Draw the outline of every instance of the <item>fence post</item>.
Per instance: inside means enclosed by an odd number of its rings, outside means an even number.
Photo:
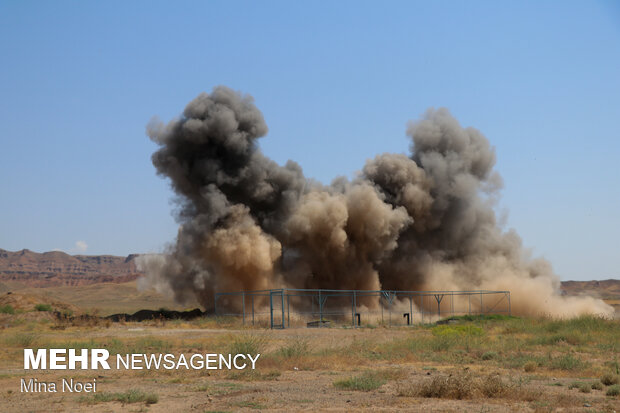
[[[511,316],[511,305],[510,292],[507,292],[508,298],[508,315]]]
[[[451,302],[450,300],[451,308],[451,314],[452,312],[451,316],[452,316],[456,315],[454,313],[454,302],[453,297],[454,299],[454,294],[452,291],[451,296]]]
[[[356,297],[356,293],[355,289],[353,293],[354,309],[354,315],[357,314],[357,306]],[[358,316],[358,319],[357,326],[360,326],[360,319]]]
[[[392,300],[393,298],[392,293],[388,293],[389,300],[388,305],[389,305],[388,309],[389,313],[389,325],[391,328],[391,318]]]
[[[353,291],[352,300],[352,326],[355,327],[355,291]]]
[[[410,323],[412,326],[413,322],[413,318],[412,303],[412,297],[413,296],[409,295],[410,309],[410,318],[411,318]]]
[[[443,310],[445,316],[450,310],[452,317],[456,314],[475,314],[475,295],[479,294],[479,315],[494,314],[499,312],[511,316],[512,312],[511,295],[510,291],[498,291],[475,290],[471,291],[401,291],[401,299],[405,294],[409,300],[408,324],[413,326],[414,320],[413,304],[416,297],[420,298],[418,304],[422,323],[427,322],[424,318],[426,310],[426,297],[435,299],[437,306],[437,316],[441,319],[441,305],[446,294],[450,296],[450,301]],[[290,294],[286,288],[256,292],[243,290],[235,292],[214,293],[213,309],[216,317],[220,317],[220,310],[224,315],[229,314],[228,309],[230,305],[234,305],[234,297],[242,296],[242,321],[244,327],[249,320],[247,313],[250,309],[246,302],[246,297],[250,295],[253,327],[256,323],[255,295],[262,296],[269,293],[270,313],[270,328],[290,328]],[[318,298],[319,327],[334,320],[325,321],[325,302],[330,296],[344,298],[348,295],[351,299],[352,328],[361,327],[360,317],[357,311],[357,290],[338,291],[314,289],[301,291],[307,291],[302,296],[304,312],[299,314],[307,315],[307,298],[311,297],[312,313],[314,319],[314,297]],[[385,323],[385,306],[383,300],[387,300],[388,326],[392,328],[392,319],[393,301],[397,298],[399,291],[361,291],[363,296],[376,297],[377,293],[380,299],[381,323]],[[333,316],[342,321],[343,309],[339,306],[340,310],[328,309],[327,316]],[[281,315],[274,314],[274,294],[280,294],[280,305]],[[468,295],[468,308],[466,313],[461,301],[454,302],[454,297]],[[429,303],[429,315],[433,322],[434,303]],[[222,296],[229,296],[222,305],[217,303]],[[490,298],[486,301],[489,303],[485,308],[484,299],[487,294]],[[495,298],[501,294],[505,295],[496,302]],[[293,312],[299,311],[294,302]],[[231,315],[238,316],[233,307]],[[284,294],[286,294],[286,307],[284,307]],[[279,322],[275,324],[276,316]],[[372,319],[371,313],[368,319]]]
[[[319,327],[322,327],[323,317],[323,306],[321,294],[321,290],[318,291],[319,311],[320,318],[319,323]]]
[[[441,311],[440,306],[442,301],[444,297],[444,294],[435,294],[434,296],[437,302],[438,316],[439,319],[441,316]]]
[[[380,303],[382,319],[382,325],[384,325],[384,312],[383,305],[381,301],[383,300],[383,296],[381,295],[380,294],[381,299],[380,297]]]
[[[283,288],[280,292],[281,296],[281,309],[282,313],[281,314],[281,319],[282,327],[284,330],[285,326],[285,322],[284,303],[284,290]]]
[[[423,294],[420,296],[421,300],[421,321],[423,325],[424,323],[424,299],[425,295]]]
[[[273,294],[271,290],[269,294],[270,300],[270,328],[273,329]]]

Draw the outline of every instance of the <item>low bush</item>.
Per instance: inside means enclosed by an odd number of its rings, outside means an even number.
[[[263,373],[256,370],[243,370],[239,371],[232,371],[225,377],[230,380],[247,381],[266,381],[275,380],[281,376],[281,371],[273,370]]]
[[[7,314],[13,314],[15,313],[15,309],[10,305],[2,305],[4,306],[0,306],[0,313]]]
[[[609,396],[616,396],[620,395],[620,385],[616,384],[615,384],[607,388],[606,395]]]
[[[480,336],[484,335],[484,330],[480,327],[472,325],[439,325],[431,329],[433,335],[438,336]]]
[[[502,381],[500,376],[496,375],[489,375],[481,378],[473,376],[470,372],[452,374],[447,376],[443,375],[436,376],[431,379],[424,382],[417,387],[403,388],[399,390],[399,395],[406,396],[434,398],[461,399],[469,399],[481,395],[488,398],[501,397],[507,392],[508,386]]]
[[[613,385],[619,383],[619,376],[615,374],[611,373],[605,373],[600,379],[601,383],[607,386]]]
[[[496,352],[492,351],[488,351],[488,352],[483,353],[481,357],[482,360],[490,360],[495,359],[499,356],[498,355]]]
[[[229,354],[254,354],[261,353],[266,344],[266,339],[262,336],[251,334],[241,334],[243,335],[233,336],[232,341],[229,350]]]
[[[5,335],[4,340],[6,345],[21,348],[28,348],[32,346],[40,340],[38,334],[25,332],[23,333],[19,332],[12,335]]]
[[[353,376],[345,379],[335,381],[334,384],[335,387],[346,390],[367,391],[375,390],[385,384],[386,380],[376,373],[370,372],[366,372],[361,375],[357,376]]]
[[[592,389],[591,384],[590,384],[583,382],[579,384],[578,388],[580,392],[585,393],[590,393]]]
[[[147,404],[154,404],[158,402],[159,398],[157,394],[153,393],[147,393],[140,390],[132,389],[125,392],[113,393],[108,393],[104,392],[95,394],[92,398],[88,398],[83,401],[90,403],[108,402],[113,401],[118,401],[124,404],[136,403],[143,402]]]
[[[562,356],[551,359],[550,363],[550,367],[554,369],[565,370],[567,371],[580,370],[586,367],[587,363],[578,358],[575,357],[570,354],[567,354]]]
[[[301,338],[295,339],[289,344],[280,348],[277,353],[280,356],[284,358],[296,358],[307,355],[309,352],[309,344],[307,339]]]

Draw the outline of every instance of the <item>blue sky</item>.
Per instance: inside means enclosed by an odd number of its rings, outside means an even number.
[[[497,213],[507,215],[506,228],[515,228],[535,255],[548,257],[562,279],[597,279],[620,276],[620,36],[620,6],[617,2],[569,1],[546,2],[506,1],[369,2],[349,1],[280,2],[188,1],[182,2],[0,1],[0,249],[45,251],[57,248],[73,253],[125,255],[129,253],[159,251],[176,236],[169,183],[156,176],[149,157],[156,148],[145,135],[145,124],[155,115],[166,121],[180,114],[188,100],[220,83],[253,95],[269,126],[269,135],[260,141],[263,152],[281,164],[292,158],[301,164],[306,175],[327,182],[339,175],[351,176],[379,152],[409,152],[405,129],[408,120],[417,118],[429,107],[447,106],[463,125],[480,129],[497,149],[497,168],[506,182]]]

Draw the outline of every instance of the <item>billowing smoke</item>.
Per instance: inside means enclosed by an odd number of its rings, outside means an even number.
[[[172,291],[179,302],[196,299],[207,309],[212,308],[214,292],[249,290],[288,287],[297,288],[426,290],[499,289],[512,291],[513,311],[520,314],[576,315],[586,312],[608,314],[612,309],[601,301],[587,298],[563,298],[558,294],[559,280],[545,260],[530,258],[515,231],[503,231],[498,224],[493,207],[503,181],[494,169],[495,154],[487,139],[477,129],[461,127],[446,109],[429,109],[420,120],[409,124],[407,134],[412,138],[411,155],[382,154],[367,162],[359,176],[351,181],[341,178],[326,186],[305,178],[299,165],[291,161],[282,167],[263,155],[256,142],[268,132],[265,121],[250,97],[221,86],[208,93],[201,94],[187,105],[181,117],[166,124],[154,121],[148,125],[148,134],[161,148],[153,154],[152,160],[159,174],[169,179],[177,197],[176,217],[180,225],[176,242],[165,255],[142,260],[150,284]]]

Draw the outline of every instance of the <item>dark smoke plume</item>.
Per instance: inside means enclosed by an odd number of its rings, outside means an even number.
[[[170,179],[178,201],[177,219],[180,225],[176,242],[167,255],[146,257],[142,261],[149,284],[172,291],[179,303],[196,298],[206,309],[212,308],[214,292],[290,287],[297,288],[422,290],[497,289],[511,290],[514,311],[521,314],[577,315],[586,312],[608,314],[611,309],[601,301],[588,298],[564,298],[558,295],[559,280],[545,260],[530,258],[522,247],[520,237],[513,231],[504,232],[498,225],[493,206],[502,181],[494,170],[495,154],[487,139],[477,129],[461,127],[446,109],[430,109],[419,121],[410,123],[406,133],[412,138],[411,155],[383,154],[367,162],[359,176],[351,181],[338,179],[328,187],[305,178],[299,165],[292,161],[281,167],[263,155],[256,142],[268,132],[265,121],[250,97],[220,86],[209,94],[203,93],[187,105],[181,117],[166,124],[150,122],[147,133],[161,148],[151,157],[159,174]]]

